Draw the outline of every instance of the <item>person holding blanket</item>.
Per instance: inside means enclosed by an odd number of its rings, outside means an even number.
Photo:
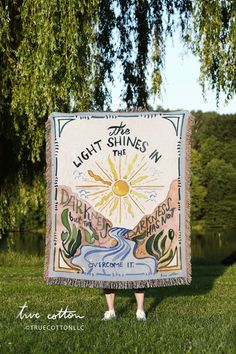
[[[114,305],[115,307],[115,289],[109,289],[105,288],[104,291],[108,308],[108,310],[104,314],[103,320],[109,320],[116,317],[115,310]],[[136,289],[132,288],[136,299],[137,304],[136,319],[139,320],[146,320],[146,315],[144,311],[144,293],[145,289],[140,288]]]

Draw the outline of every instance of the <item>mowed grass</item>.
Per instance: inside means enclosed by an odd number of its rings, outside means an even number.
[[[65,286],[49,286],[44,283],[43,276],[43,258],[30,257],[12,253],[0,254],[0,353],[4,354],[13,353],[56,353],[166,353],[236,353],[236,265],[225,267],[218,265],[199,265],[193,266],[193,280],[190,286],[182,286],[146,289],[145,309],[147,314],[147,322],[137,322],[135,318],[136,306],[134,296],[131,290],[118,290],[116,300],[116,307],[117,319],[110,321],[101,321],[106,305],[102,289],[76,288]],[[69,310],[75,310],[84,319],[59,319],[54,321],[47,319],[47,314],[52,314],[68,306]],[[20,308],[25,302],[28,306],[26,313],[38,313],[42,316],[38,319],[21,319],[17,318]],[[40,330],[42,325],[49,326],[61,325],[66,326],[61,330]],[[35,329],[28,329],[32,325],[39,326]]]

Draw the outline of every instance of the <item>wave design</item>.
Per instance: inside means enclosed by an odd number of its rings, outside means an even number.
[[[85,275],[98,276],[116,277],[115,281],[119,277],[126,277],[136,275],[155,275],[157,267],[157,260],[152,256],[139,259],[134,256],[137,245],[134,241],[124,238],[124,235],[131,230],[129,230],[124,228],[114,227],[109,230],[110,236],[117,240],[117,244],[113,247],[98,246],[92,245],[83,245],[81,248],[81,253],[70,260],[73,265],[82,267]]]

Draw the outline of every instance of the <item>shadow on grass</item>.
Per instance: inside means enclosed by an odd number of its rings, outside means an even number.
[[[147,288],[145,291],[145,299],[153,299],[153,302],[148,301],[150,307],[146,306],[146,311],[147,315],[155,310],[159,306],[161,302],[167,298],[173,297],[184,296],[189,296],[204,295],[208,293],[212,288],[217,278],[223,275],[227,267],[220,264],[204,264],[194,263],[192,266],[192,281],[190,285],[184,285],[163,287],[153,288]],[[118,290],[117,295],[121,297],[129,297],[130,301],[126,305],[125,307],[120,308],[119,313],[121,315],[127,311],[136,301],[134,296],[132,290]]]

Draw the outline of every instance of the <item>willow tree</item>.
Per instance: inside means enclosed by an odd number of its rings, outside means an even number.
[[[0,75],[1,99],[0,103],[1,127],[1,157],[2,162],[0,180],[2,191],[0,198],[0,229],[19,224],[21,217],[29,211],[29,204],[36,211],[44,206],[44,195],[43,172],[45,163],[44,158],[44,124],[51,111],[73,111],[95,109],[108,109],[110,104],[109,83],[113,81],[115,63],[120,62],[123,92],[122,98],[128,107],[140,107],[147,108],[150,93],[159,94],[162,81],[162,70],[165,54],[165,44],[167,36],[171,36],[176,27],[180,26],[182,39],[199,58],[201,63],[201,80],[203,87],[207,81],[218,94],[223,90],[229,99],[236,93],[236,65],[235,61],[236,41],[235,7],[233,1],[221,0],[106,0],[1,0],[0,5]]]
[[[98,1],[58,0],[8,0],[0,2],[0,43],[1,101],[0,105],[1,125],[1,164],[0,226],[2,230],[21,226],[24,220],[34,218],[39,222],[44,220],[44,148],[45,122],[50,112],[55,111],[70,111],[73,101],[75,109],[84,110],[91,108],[93,99],[94,59],[94,46],[96,34]]]
[[[97,44],[100,74],[96,91],[96,102],[101,109],[104,103],[104,96],[107,97],[107,91],[102,88],[103,78],[112,79],[112,65],[119,60],[121,65],[123,82],[123,99],[128,107],[136,106],[147,107],[148,103],[148,97],[150,93],[159,94],[162,81],[162,71],[165,55],[165,45],[167,36],[172,35],[176,28],[180,26],[180,31],[183,42],[200,60],[201,70],[200,81],[204,92],[207,87],[215,90],[217,101],[221,92],[225,93],[228,100],[235,96],[236,88],[236,2],[231,0],[100,0],[99,19],[99,34],[97,38]],[[152,87],[147,87],[150,80]]]

